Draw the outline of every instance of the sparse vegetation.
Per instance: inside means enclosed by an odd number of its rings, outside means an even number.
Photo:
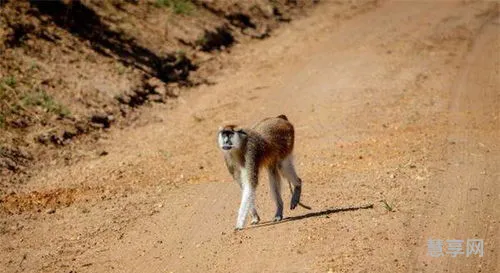
[[[11,93],[15,90],[13,90],[16,86],[17,82],[15,78],[16,77],[10,76],[3,78],[0,81],[0,99],[3,100],[8,98],[9,96],[8,92],[9,93]]]
[[[208,52],[229,49],[241,36],[256,38],[262,29],[265,33],[278,26],[272,13],[268,13],[269,3],[260,1],[240,2],[224,1],[164,0],[143,1],[133,0],[113,0],[103,4],[100,0],[76,1],[53,1],[50,5],[40,1],[1,1],[0,24],[5,33],[0,39],[0,50],[2,54],[0,61],[0,142],[11,147],[26,147],[26,151],[34,153],[34,161],[43,165],[47,163],[46,158],[59,162],[63,154],[56,149],[72,142],[91,146],[104,130],[115,124],[120,127],[128,125],[138,114],[139,107],[150,102],[164,103],[169,99],[178,97],[182,88],[210,83],[211,65],[207,64],[207,69],[197,70],[213,57],[199,51]],[[21,172],[3,161],[0,154],[0,172],[7,170],[9,174]],[[68,164],[80,156],[73,157],[73,151],[64,151],[64,162]],[[206,118],[201,115],[194,115],[195,122],[202,122]],[[172,156],[166,151],[162,156],[167,159]],[[158,22],[158,27],[147,27]],[[297,7],[296,11],[302,10],[303,6]]]
[[[71,114],[67,107],[59,103],[51,96],[43,90],[39,88],[35,88],[31,90],[25,90],[26,86],[22,86],[25,82],[23,80],[19,81],[13,76],[9,76],[0,79],[0,128],[5,129],[9,125],[14,124],[14,127],[27,126],[24,120],[29,120],[29,118],[24,118],[32,115],[36,115],[37,111],[29,108],[39,107],[42,111],[62,117],[69,117]]]
[[[4,84],[12,88],[14,88],[15,87],[17,82],[15,77],[13,76],[7,76],[9,77],[5,77],[2,81],[2,84]]]
[[[119,75],[124,75],[127,71],[127,67],[125,66],[121,63],[117,63],[116,66],[117,71]]]
[[[17,96],[14,87],[15,89],[17,82],[14,76],[9,76],[4,78],[0,79],[0,128],[4,128],[6,123],[6,116],[12,109],[12,105],[8,102]]]
[[[65,107],[57,102],[49,95],[45,91],[41,90],[37,90],[37,91],[27,94],[22,97],[21,102],[23,106],[40,106],[48,112],[53,113],[62,117],[66,117],[70,115],[70,111]]]
[[[192,13],[195,9],[195,6],[191,1],[187,0],[157,0],[156,3],[158,6],[162,6],[171,8],[175,14],[183,14],[188,15]]]
[[[379,202],[382,202],[384,206],[387,211],[392,212],[394,210],[392,206],[388,204],[386,200],[382,200]]]
[[[198,46],[203,47],[203,45],[207,44],[208,39],[207,39],[206,35],[204,35],[200,36],[197,40],[196,38],[195,45]]]
[[[183,50],[176,50],[175,53],[175,55],[177,59],[181,59],[186,58],[186,52]]]
[[[159,154],[163,156],[162,157],[166,160],[170,159],[171,155],[172,154],[168,151],[164,150],[159,150]]]

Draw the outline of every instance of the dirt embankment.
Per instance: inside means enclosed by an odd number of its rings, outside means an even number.
[[[0,1],[0,172],[3,180],[0,193],[4,193],[14,183],[22,182],[22,177],[33,167],[60,164],[70,164],[84,157],[107,155],[103,149],[92,150],[110,127],[125,127],[137,121],[139,106],[163,104],[168,108],[168,101],[176,97],[184,87],[213,83],[211,76],[223,66],[223,60],[234,44],[267,38],[279,24],[300,16],[305,8],[317,1],[230,1],[226,0],[214,1],[161,0],[141,1],[102,1],[92,0],[80,1],[62,0],[58,1]],[[81,151],[82,143],[91,146]]]

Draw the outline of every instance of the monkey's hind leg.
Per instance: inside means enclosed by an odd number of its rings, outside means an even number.
[[[290,205],[290,209],[292,210],[296,208],[300,201],[302,181],[301,180],[296,173],[292,158],[293,157],[289,156],[282,161],[280,165],[280,169],[283,174],[286,178],[293,186],[293,192]]]
[[[283,202],[281,196],[281,179],[276,166],[270,166],[268,170],[269,179],[270,187],[270,191],[273,199],[276,205],[276,212],[274,217],[274,221],[281,221],[283,218]]]

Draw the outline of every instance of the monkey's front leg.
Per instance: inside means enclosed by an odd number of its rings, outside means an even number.
[[[254,205],[249,208],[250,209],[251,217],[251,224],[254,225],[259,223],[260,222],[260,218],[256,209],[255,205],[253,204]],[[240,169],[238,169],[233,172],[232,172],[234,180],[239,186],[241,191],[243,192],[243,188],[241,176]]]
[[[253,191],[248,183],[243,183],[242,188],[242,193],[240,207],[238,213],[237,222],[235,228],[237,230],[243,229],[248,212],[252,202],[252,200],[254,197]]]
[[[254,202],[255,198],[255,189],[256,181],[254,181],[256,178],[255,173],[249,177],[248,169],[243,168],[240,170],[241,174],[241,181],[240,179],[242,192],[240,207],[238,213],[237,222],[235,228],[237,230],[243,229],[248,213],[249,209],[253,210],[252,211],[252,223],[257,223],[260,219],[256,211]]]
[[[260,218],[255,207],[255,206],[251,208],[251,218],[252,216],[251,224],[254,225],[258,224],[260,222]]]

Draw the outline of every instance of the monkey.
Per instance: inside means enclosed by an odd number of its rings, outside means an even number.
[[[243,128],[230,124],[218,128],[218,144],[224,156],[226,166],[229,172],[241,188],[241,201],[235,226],[235,230],[241,230],[244,226],[249,211],[251,215],[251,224],[258,224],[260,219],[255,206],[255,191],[258,183],[259,171],[265,167],[269,178],[271,195],[276,207],[274,221],[281,221],[283,217],[283,201],[281,197],[281,176],[285,177],[293,186],[293,190],[289,209],[295,209],[300,202],[302,181],[297,174],[293,163],[294,133],[294,128],[285,115],[280,115],[276,117],[265,118],[250,128]]]

